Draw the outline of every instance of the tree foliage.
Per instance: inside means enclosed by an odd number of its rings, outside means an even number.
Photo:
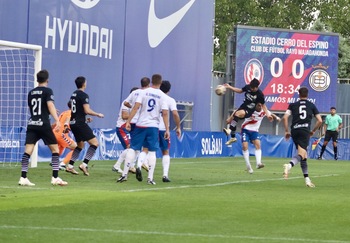
[[[350,4],[350,0],[321,0],[317,1],[313,0],[223,0],[216,0],[215,10],[216,14],[215,19],[215,37],[218,41],[218,45],[214,47],[214,70],[225,71],[226,47],[227,38],[232,31],[234,25],[244,25],[290,29],[299,30],[309,30],[314,25],[316,20],[323,24],[323,29],[319,31],[332,31],[341,34],[341,40],[339,50],[339,77],[350,77],[349,49],[350,25],[350,15],[347,14]]]

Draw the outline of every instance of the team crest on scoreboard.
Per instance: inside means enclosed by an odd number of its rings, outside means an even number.
[[[251,80],[255,78],[259,80],[260,84],[262,83],[264,75],[264,71],[263,67],[261,63],[258,59],[254,58],[252,59],[250,59],[245,66],[244,71],[244,75],[245,83],[248,84],[249,84]]]
[[[320,92],[324,91],[328,89],[330,85],[330,76],[326,70],[327,70],[329,66],[325,66],[321,64],[323,63],[319,63],[318,65],[312,65],[312,66],[315,70],[311,73],[309,77],[309,81],[310,87],[316,91]]]

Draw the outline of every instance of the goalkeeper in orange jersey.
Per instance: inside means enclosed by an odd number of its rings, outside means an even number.
[[[61,156],[64,151],[66,147],[67,148],[71,150],[65,157],[61,163],[59,168],[68,172],[76,175],[80,173],[74,170],[74,168],[70,168],[66,167],[66,164],[70,161],[72,154],[74,150],[77,146],[77,143],[69,136],[70,128],[69,123],[71,115],[71,109],[70,111],[71,105],[69,101],[68,104],[67,104],[69,108],[68,110],[62,112],[59,116],[59,123],[61,124],[61,128],[57,131],[54,130],[54,134],[57,140],[59,149],[59,156],[60,154]]]

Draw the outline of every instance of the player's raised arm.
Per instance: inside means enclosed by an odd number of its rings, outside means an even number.
[[[267,118],[271,121],[273,120],[273,118],[271,114],[273,114],[266,108],[268,107],[264,104],[262,104],[262,109],[263,109],[265,113]]]
[[[243,90],[239,88],[234,87],[227,83],[226,83],[224,84],[223,84],[226,88],[232,90],[234,92],[239,93],[243,93]]]
[[[276,115],[272,113],[271,112],[271,116],[274,117],[272,118],[278,122],[282,121],[281,120],[281,118]]]

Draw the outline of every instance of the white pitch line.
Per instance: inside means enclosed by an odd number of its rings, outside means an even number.
[[[163,187],[156,187],[144,188],[127,190],[123,190],[120,192],[131,192],[148,191],[169,190],[178,189],[193,188],[197,188],[212,187],[229,185],[233,184],[248,183],[263,182],[272,181],[287,180],[283,178],[272,178],[270,179],[266,179],[246,180],[236,181],[217,183],[213,184],[195,185],[190,185]],[[12,189],[16,188],[18,189],[23,188],[27,189],[40,190],[47,190],[47,189],[51,190],[52,188],[27,187],[20,186],[0,186],[0,188],[5,189]],[[328,174],[330,175],[325,175],[313,176],[313,178],[325,177],[338,176],[338,174]],[[288,180],[300,179],[304,177],[289,177]],[[123,182],[126,183],[128,182]]]
[[[126,190],[122,190],[122,192],[131,192],[148,191],[167,190],[177,189],[190,188],[195,188],[212,187],[229,185],[234,184],[248,183],[263,182],[272,181],[287,180],[283,178],[273,178],[271,179],[266,179],[246,180],[236,181],[217,183],[213,184],[195,185],[188,185],[169,187],[159,187],[161,188],[156,187],[150,188],[136,189]],[[313,178],[324,177],[339,176],[336,174],[331,174],[327,175],[313,176]],[[302,177],[289,177],[288,180],[299,179],[304,178]]]
[[[13,229],[36,230],[40,231],[45,230],[49,230],[58,231],[56,230],[65,231],[93,232],[103,233],[122,234],[128,234],[151,235],[171,236],[176,237],[208,238],[227,239],[243,239],[271,241],[284,242],[288,241],[307,242],[330,243],[349,243],[349,241],[331,240],[319,240],[300,238],[278,237],[260,237],[254,236],[234,235],[212,234],[183,233],[168,232],[146,231],[119,230],[109,229],[103,229],[81,228],[68,228],[46,227],[24,226],[0,225],[0,229]]]

